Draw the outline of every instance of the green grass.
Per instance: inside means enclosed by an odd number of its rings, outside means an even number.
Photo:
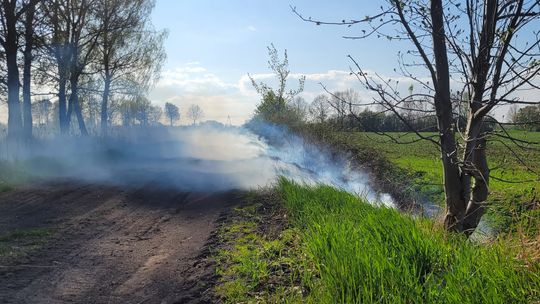
[[[373,206],[350,194],[327,186],[304,186],[282,179],[276,189],[280,197],[274,201],[276,205],[282,204],[289,222],[278,237],[270,239],[258,230],[257,220],[260,216],[260,209],[256,209],[245,221],[255,221],[249,224],[236,221],[222,232],[228,246],[220,252],[222,284],[217,287],[218,293],[227,303],[533,303],[540,300],[540,266],[537,262],[514,258],[517,254],[508,243],[501,240],[482,245],[471,242],[459,235],[448,235],[432,220],[416,219],[392,209]],[[275,265],[280,265],[285,261],[288,275],[278,280],[271,280],[276,271]]]
[[[261,210],[266,208],[259,202],[263,196],[253,193],[250,196],[251,203],[245,206],[234,209],[229,221],[219,229],[219,236],[222,247],[214,254],[218,265],[216,271],[220,278],[216,288],[216,295],[226,303],[281,303],[280,299],[301,300],[300,278],[297,276],[305,271],[299,271],[303,264],[298,262],[303,259],[299,254],[299,231],[291,227],[281,230],[275,236],[262,229],[276,223],[268,224],[269,218],[263,218]],[[276,204],[272,207],[266,206],[271,208],[270,213],[277,214]]]
[[[501,141],[489,141],[487,153],[492,178],[490,182],[490,195],[488,199],[488,218],[493,226],[498,232],[515,232],[519,230],[525,231],[527,235],[534,236],[540,232],[540,185],[538,173],[540,173],[540,150],[522,150],[514,146],[514,150],[521,159],[525,161],[525,165],[520,162],[508,149],[505,145],[513,146],[509,140],[505,139]],[[383,157],[395,167],[382,169],[389,171],[387,175],[393,178],[412,182],[410,186],[413,191],[423,193],[436,203],[443,204],[444,200],[442,169],[440,161],[440,154],[435,145],[422,141],[404,145],[391,142],[386,136],[362,132],[329,132],[327,141],[341,143],[368,155],[360,157],[360,161],[372,155],[361,150],[369,150],[381,153]],[[520,139],[536,142],[540,142],[540,132],[531,132],[512,130],[511,135]],[[391,133],[405,142],[417,140],[416,134]],[[501,181],[496,178],[514,181],[510,183]],[[428,132],[423,135],[433,135]]]
[[[415,220],[392,209],[374,207],[347,193],[324,186],[314,188],[304,187],[282,180],[280,185],[286,207],[292,215],[295,224],[303,228],[306,252],[313,258],[321,277],[308,283],[313,285],[317,293],[313,294],[313,299],[323,299],[327,303],[337,302],[342,303],[493,303],[528,302],[533,296],[538,297],[540,282],[538,275],[528,271],[497,243],[487,247],[472,244],[459,236],[448,236],[437,228],[432,221]]]
[[[0,258],[16,258],[27,254],[31,251],[37,249],[46,242],[46,241],[53,233],[51,229],[41,228],[26,228],[24,229],[17,229],[0,235]]]
[[[69,171],[76,164],[69,163],[49,157],[37,157],[29,159],[10,161],[0,160],[0,193],[10,190],[18,186],[23,185],[36,180],[49,177],[50,173],[59,174]]]
[[[17,170],[16,170],[14,165],[5,161],[0,161],[0,193],[13,189],[14,185],[19,183],[22,179],[22,174]]]

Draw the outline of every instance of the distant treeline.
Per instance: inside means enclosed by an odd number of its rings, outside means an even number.
[[[289,125],[301,123],[322,123],[330,125],[337,129],[351,131],[380,132],[409,132],[414,130],[421,132],[437,132],[437,118],[433,110],[429,106],[429,102],[418,102],[409,104],[406,109],[393,112],[376,105],[363,105],[359,98],[359,94],[353,90],[345,90],[317,96],[311,103],[307,103],[302,97],[297,97],[289,101],[278,101],[278,97],[271,92],[267,93],[256,110],[255,116],[267,121]],[[514,128],[526,129],[534,131],[540,129],[538,122],[540,118],[540,107],[533,106],[511,110],[509,115]],[[467,118],[459,113],[459,109],[456,105],[455,112],[455,125],[461,131],[465,131]],[[492,116],[484,119],[483,126],[484,130],[493,130],[498,123]],[[537,123],[533,124],[535,119]]]
[[[411,131],[411,128],[425,132],[435,132],[437,128],[437,124],[436,117],[432,116],[416,117],[403,117],[404,121],[398,117],[398,115],[391,113],[385,113],[377,112],[367,109],[361,112],[353,114],[349,114],[342,120],[337,117],[330,117],[326,122],[340,128],[348,130],[372,132],[406,132]]]

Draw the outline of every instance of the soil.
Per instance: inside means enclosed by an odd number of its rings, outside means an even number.
[[[215,277],[212,263],[208,257],[210,248],[216,240],[214,232],[223,213],[238,202],[238,194],[234,192],[216,193],[187,193],[150,184],[133,188],[108,186],[68,181],[57,181],[31,185],[0,194],[0,235],[18,229],[37,228],[52,229],[54,235],[48,238],[41,247],[20,258],[0,257],[0,303],[214,303],[211,288]]]

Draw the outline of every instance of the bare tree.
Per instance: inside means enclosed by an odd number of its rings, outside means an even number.
[[[540,38],[537,24],[540,13],[540,1],[509,0],[463,1],[444,1],[439,0],[411,1],[391,0],[378,14],[357,20],[344,20],[340,22],[323,22],[304,17],[294,8],[299,17],[306,21],[321,24],[350,26],[363,23],[367,26],[360,35],[346,38],[361,39],[375,35],[390,40],[402,40],[411,42],[411,50],[399,56],[399,72],[422,89],[416,93],[404,94],[393,80],[380,75],[365,72],[350,55],[354,67],[350,70],[365,88],[375,94],[374,103],[380,104],[385,110],[393,113],[419,137],[437,146],[441,152],[446,206],[445,226],[448,230],[462,232],[469,235],[475,230],[485,210],[490,174],[486,156],[486,141],[488,137],[485,126],[486,121],[495,107],[507,104],[538,104],[538,101],[524,99],[517,92],[528,89],[538,89],[538,77],[540,70]],[[422,99],[429,101],[437,118],[437,136],[427,136],[412,127],[402,114],[405,100]],[[460,128],[452,96],[452,86],[460,93],[458,103],[465,115],[465,126]],[[539,144],[514,139],[506,132],[503,124],[499,123],[502,133],[491,133],[496,137],[509,139],[520,148],[525,144]],[[423,67],[429,76],[428,81],[417,71]],[[458,135],[463,145],[459,146]],[[515,39],[519,33],[522,39]],[[392,29],[387,31],[389,25]]]
[[[157,106],[151,106],[149,110],[149,118],[148,116],[149,125],[159,125],[160,123],[161,118],[163,114],[163,109],[159,106],[155,105]]]
[[[356,114],[359,103],[359,96],[357,92],[352,89],[348,89],[344,91],[338,91],[331,94],[331,97],[328,102],[329,106],[334,109],[335,114],[340,126],[344,127],[346,123],[346,119],[349,114]]]
[[[511,106],[508,112],[507,119],[512,123],[517,123],[517,115],[518,109],[519,109],[517,105],[513,105],[515,106]]]
[[[188,118],[189,118],[193,121],[193,125],[194,124],[198,123],[196,122],[203,118],[204,114],[203,110],[199,107],[201,106],[195,105],[194,104],[189,107],[186,114]]]
[[[28,2],[25,13],[24,24],[24,34],[23,65],[23,129],[24,137],[28,139],[32,137],[32,129],[33,125],[32,114],[31,93],[32,73],[33,52],[34,52],[36,36],[35,38],[36,8],[40,1]]]
[[[258,106],[255,113],[262,118],[271,121],[287,119],[287,107],[294,99],[298,95],[304,90],[305,76],[299,77],[299,85],[297,89],[293,89],[287,90],[287,81],[290,74],[287,51],[285,49],[283,60],[279,59],[278,51],[272,43],[267,49],[270,58],[268,62],[270,68],[276,77],[278,85],[275,89],[263,82],[257,83],[255,78],[248,74],[254,88],[262,96],[262,101]]]
[[[34,107],[33,113],[35,114],[36,118],[36,119],[40,125],[46,125],[49,123],[50,117],[50,113],[53,106],[52,102],[48,99],[41,99],[31,105]]]
[[[308,112],[308,108],[309,106],[305,99],[299,96],[298,96],[292,100],[289,106],[289,109],[293,111],[296,115],[295,116],[301,121],[305,121],[307,117]]]
[[[309,111],[311,118],[315,121],[319,123],[324,123],[329,116],[330,116],[330,112],[329,99],[326,95],[322,94],[317,96],[316,96],[314,100],[312,102],[309,107]]]
[[[303,91],[305,79],[305,76],[300,77],[298,89],[287,91],[287,82],[290,72],[288,65],[288,57],[287,52],[285,49],[283,61],[279,59],[278,51],[272,43],[269,47],[267,47],[270,58],[268,62],[269,68],[273,71],[277,78],[278,86],[275,90],[266,84],[262,82],[257,83],[257,81],[251,75],[249,76],[253,86],[261,96],[267,96],[271,91],[278,101],[285,103],[294,99],[294,97]]]
[[[18,62],[18,54],[20,49],[19,40],[20,33],[17,25],[26,17],[27,21],[33,19],[35,7],[41,0],[16,1],[18,0],[5,0],[0,3],[0,45],[2,46],[6,62],[6,70],[7,74],[6,81],[8,97],[7,99],[8,107],[8,137],[12,139],[21,138],[24,134],[20,98],[20,76]],[[31,112],[29,100],[27,105],[25,102],[25,118],[29,124],[31,134]],[[25,53],[27,53],[29,47],[31,48],[32,39],[27,38],[27,43]],[[31,22],[27,22],[27,30],[32,27]],[[25,56],[25,62],[32,59]],[[25,68],[25,80],[27,75],[26,74],[27,70]]]
[[[124,99],[119,101],[119,106],[118,111],[121,119],[122,125],[127,126],[137,125],[148,126],[152,118],[153,112],[154,111],[150,101],[146,97],[142,96],[133,96],[133,97]]]
[[[176,105],[167,102],[165,105],[165,114],[167,118],[168,118],[170,122],[170,126],[173,126],[175,121],[179,120],[180,118],[180,114],[179,109]]]
[[[50,29],[48,30],[49,34],[44,39],[44,44],[52,58],[50,64],[46,64],[43,60],[41,63],[41,71],[43,75],[43,82],[45,83],[51,78],[56,80],[58,100],[58,120],[61,134],[67,134],[69,127],[67,112],[67,84],[69,76],[70,47],[69,42],[70,32],[69,27],[70,23],[68,17],[64,15],[68,10],[66,3],[58,0],[54,0],[48,5],[44,5],[43,8],[45,15],[45,22]],[[51,68],[56,68],[56,75],[52,77]]]
[[[95,51],[98,43],[98,39],[103,29],[96,17],[97,0],[68,1],[50,0],[49,4],[44,6],[47,18],[47,22],[51,28],[51,35],[48,47],[55,58],[58,69],[59,81],[59,111],[60,125],[62,133],[67,133],[73,112],[76,116],[80,131],[82,135],[88,135],[79,99],[80,81],[82,76],[87,73],[87,69],[95,58]],[[70,92],[66,110],[66,90],[68,81]]]
[[[99,123],[100,105],[99,101],[96,95],[89,92],[81,91],[80,94],[80,101],[83,108],[83,115],[85,118],[87,128],[91,134],[97,134],[97,127]]]
[[[125,94],[141,95],[147,90],[150,84],[157,76],[165,57],[163,43],[166,33],[153,30],[150,21],[150,15],[156,0],[98,0],[97,18],[103,29],[99,37],[98,50],[99,56],[97,68],[101,73],[103,84],[101,115],[101,131],[103,136],[107,135],[108,110],[109,96],[114,92]]]

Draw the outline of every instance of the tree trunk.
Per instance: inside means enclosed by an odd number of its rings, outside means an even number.
[[[490,175],[485,149],[486,151],[486,139],[484,138],[478,140],[478,144],[474,151],[473,163],[475,168],[475,170],[473,174],[475,183],[466,211],[464,222],[464,231],[468,236],[472,234],[478,226],[479,222],[485,211],[485,206],[489,191],[489,173]]]
[[[61,67],[59,65],[59,72],[60,76],[59,81],[59,91],[58,95],[59,99],[59,121],[61,134],[66,135],[69,131],[69,124],[67,116],[67,105],[66,88],[67,80],[65,76],[63,71],[61,71]]]
[[[460,168],[458,164],[457,147],[455,136],[455,130],[453,124],[452,105],[450,95],[450,80],[449,71],[443,14],[443,6],[441,0],[431,0],[431,17],[433,25],[433,48],[435,60],[437,82],[435,85],[435,108],[437,116],[440,135],[441,154],[443,166],[444,185],[446,200],[446,205],[445,228],[450,231],[456,231],[461,232],[463,229],[463,220],[465,216],[466,208],[466,201],[463,197]]]
[[[19,68],[17,62],[17,51],[18,53],[16,21],[15,10],[15,3],[11,4],[4,4],[5,24],[6,29],[5,46],[4,45],[7,69],[8,101],[8,138],[17,140],[21,139],[22,132],[22,122],[20,98]]]
[[[473,64],[471,82],[472,93],[469,105],[469,111],[465,135],[465,147],[463,155],[461,179],[462,197],[467,204],[463,221],[462,231],[468,236],[474,232],[484,212],[485,204],[488,194],[489,170],[485,153],[485,149],[486,139],[482,137],[481,130],[483,122],[483,117],[478,113],[483,103],[483,96],[490,67],[491,56],[490,51],[492,48],[495,34],[496,22],[497,0],[488,0],[484,2],[484,14],[482,22],[482,29],[479,35],[478,55],[473,60]],[[472,177],[474,180],[474,187],[471,192]]]
[[[104,82],[105,82],[102,100],[101,111],[101,130],[102,136],[106,137],[108,133],[108,105],[110,93],[111,77],[109,73],[110,72],[106,72]]]
[[[35,6],[29,5],[26,12],[25,37],[24,62],[23,75],[23,118],[24,124],[23,129],[24,137],[29,140],[32,136],[32,129],[33,125],[32,116],[31,93],[31,66],[33,58],[32,59],[33,41],[33,23],[35,11]]]
[[[85,124],[80,105],[78,95],[78,78],[75,73],[70,78],[71,93],[70,96],[68,113],[68,117],[70,117],[73,110],[77,118],[78,123],[81,135],[85,136],[89,135]]]

